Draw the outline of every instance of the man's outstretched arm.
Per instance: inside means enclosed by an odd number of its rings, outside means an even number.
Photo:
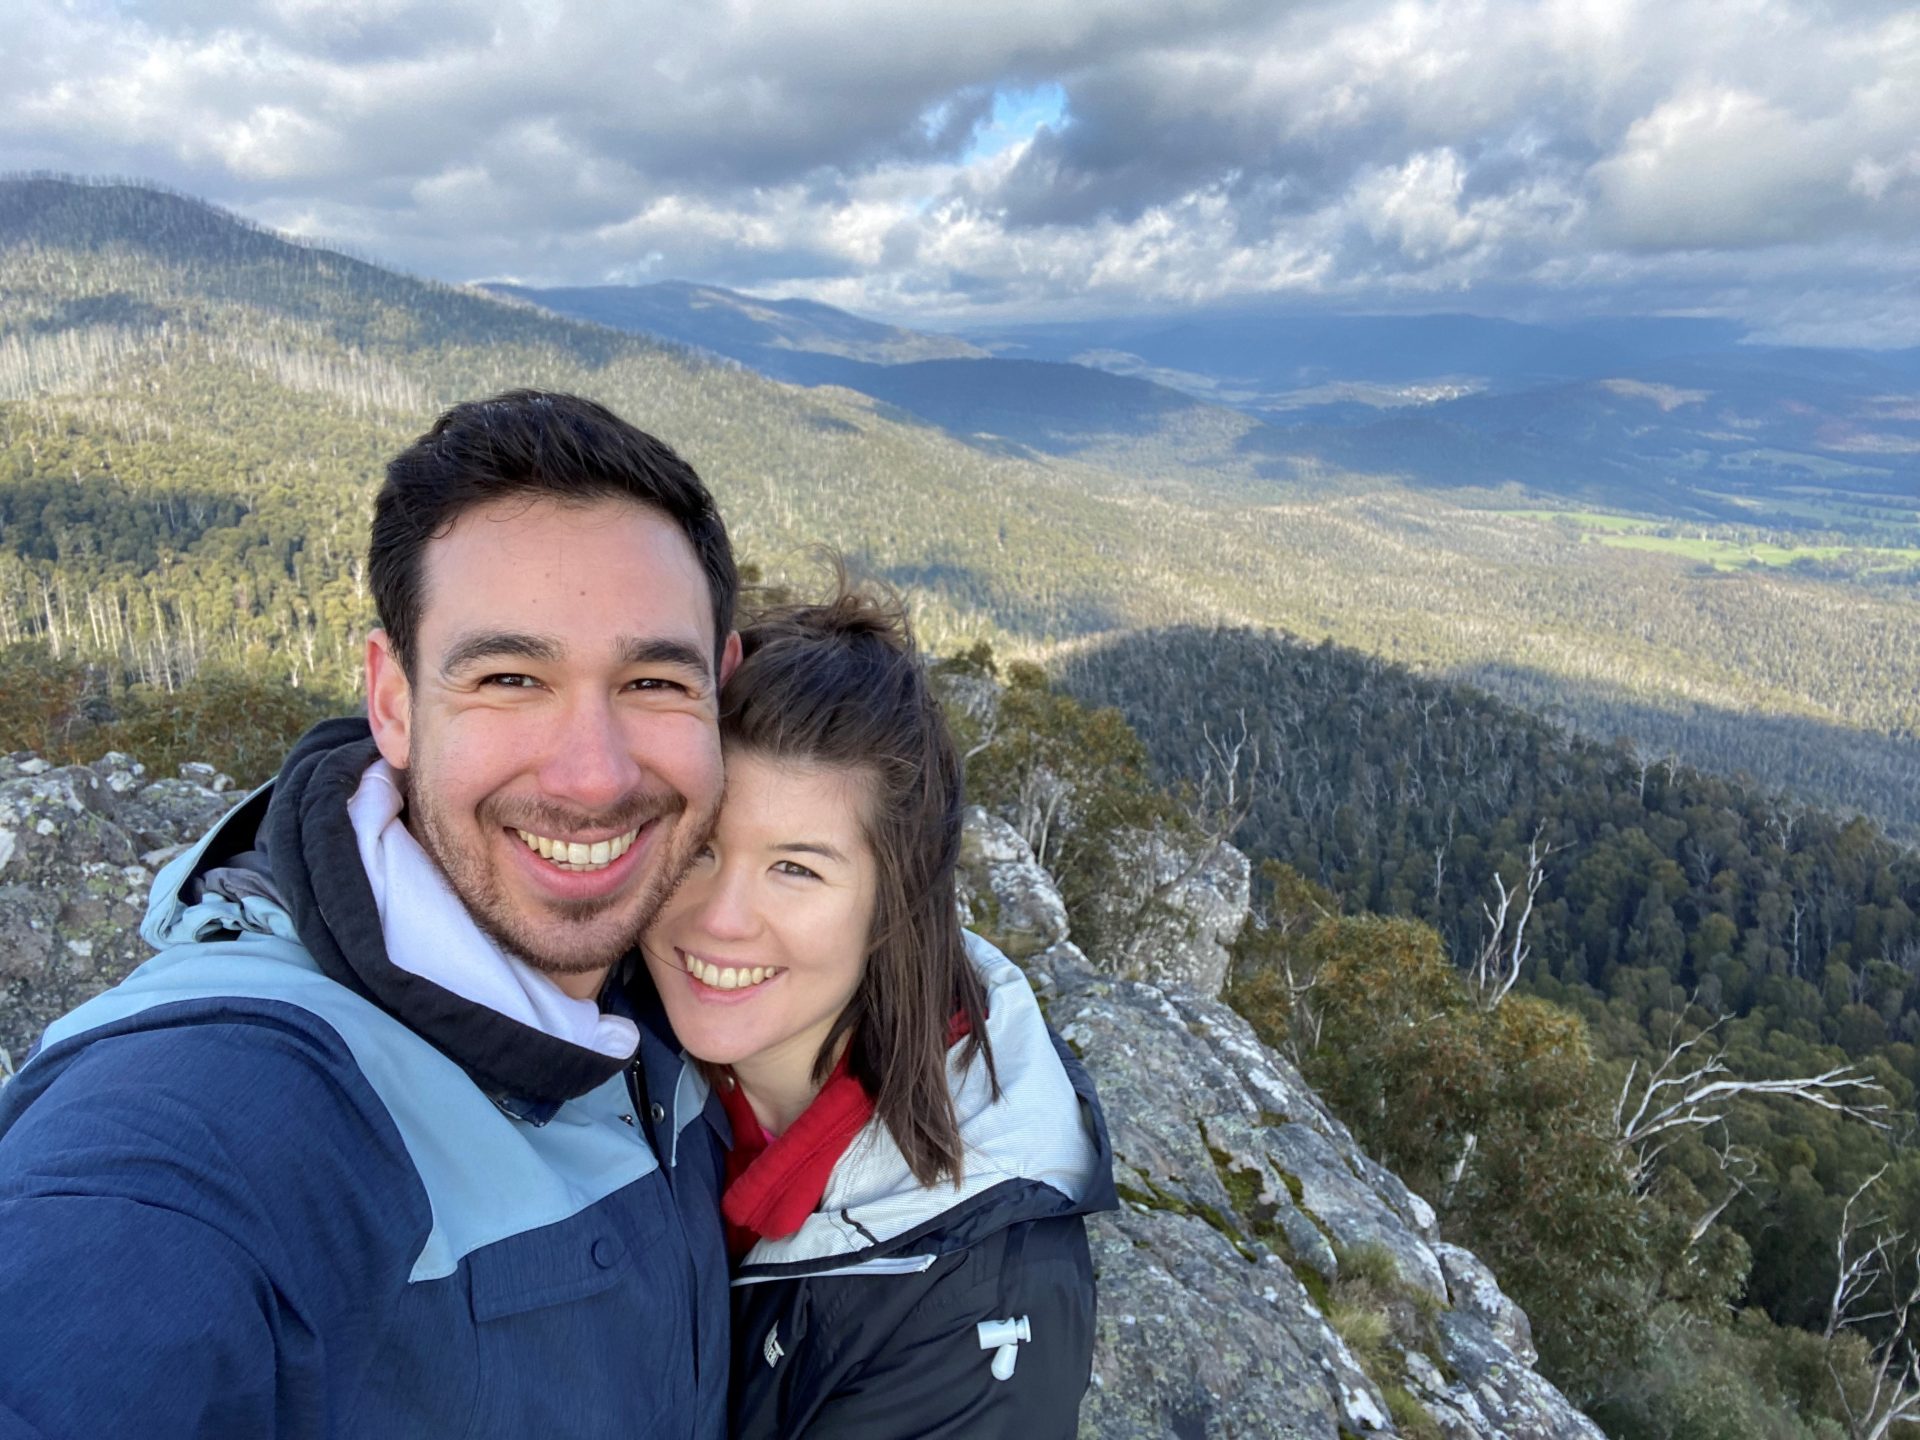
[[[278,1435],[325,1432],[328,1395],[359,1365],[380,1293],[404,1282],[408,1259],[391,1212],[411,1210],[418,1187],[394,1153],[397,1137],[335,1038],[256,1020],[200,1023],[100,1038],[66,1062],[0,1139],[0,1437]]]

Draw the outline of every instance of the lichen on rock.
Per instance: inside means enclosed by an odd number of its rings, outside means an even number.
[[[194,841],[236,801],[230,779],[202,766],[192,778],[149,780],[139,762],[114,752],[89,765],[56,767],[33,755],[0,756],[0,1048],[21,1060],[49,1022],[124,976],[151,953],[137,935],[157,857]]]

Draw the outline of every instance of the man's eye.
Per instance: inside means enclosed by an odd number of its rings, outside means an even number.
[[[539,683],[529,676],[515,673],[505,673],[486,676],[480,683],[484,685],[508,688],[532,688]]]
[[[630,681],[630,688],[639,691],[678,693],[686,694],[691,693],[690,687],[685,683],[664,677],[645,677]]]

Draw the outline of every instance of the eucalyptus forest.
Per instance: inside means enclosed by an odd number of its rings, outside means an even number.
[[[713,486],[741,554],[770,583],[806,584],[823,543],[904,591],[954,693],[994,681],[996,723],[956,703],[973,797],[1020,824],[1037,773],[1060,782],[1065,806],[1042,843],[1082,935],[1140,919],[1112,908],[1125,835],[1156,827],[1199,844],[1227,837],[1255,861],[1256,899],[1228,998],[1317,1085],[1367,1147],[1437,1205],[1446,1231],[1485,1255],[1534,1318],[1545,1370],[1617,1436],[1876,1440],[1920,1412],[1920,1373],[1906,1370],[1920,1319],[1920,1153],[1913,1148],[1920,1056],[1920,602],[1913,572],[1878,561],[1912,537],[1885,505],[1857,517],[1809,501],[1804,531],[1682,533],[1658,518],[1575,515],[1506,486],[1435,494],[1380,475],[1245,464],[1232,426],[1086,437],[1067,454],[949,430],[845,388],[781,385],[734,363],[283,239],[188,198],[130,184],[0,179],[0,748],[80,760],[119,748],[159,767],[200,759],[257,782],[306,723],[356,704],[366,627],[365,524],[383,462],[449,402],[524,384],[586,392],[675,445]]]

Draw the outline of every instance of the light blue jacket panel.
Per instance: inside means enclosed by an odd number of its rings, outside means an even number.
[[[211,837],[162,872],[143,932],[163,950],[124,982],[56,1023],[0,1102],[0,1436],[574,1437],[720,1436],[725,1430],[726,1275],[718,1219],[720,1140],[704,1083],[645,1015],[640,1062],[534,1124],[497,1107],[454,1062],[377,1005],[323,975],[272,901],[183,894]]]

